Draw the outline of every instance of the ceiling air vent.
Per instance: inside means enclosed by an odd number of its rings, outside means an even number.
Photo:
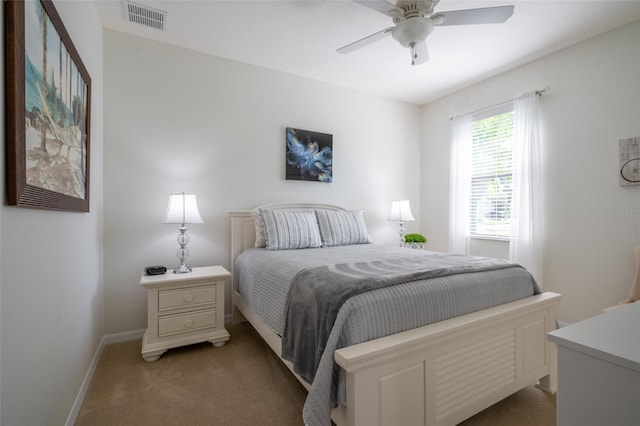
[[[124,0],[125,12],[125,19],[130,22],[135,23],[160,30],[165,30],[167,16],[167,12],[142,5],[126,0]]]

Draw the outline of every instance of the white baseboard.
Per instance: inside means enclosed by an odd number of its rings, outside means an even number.
[[[99,343],[77,395],[65,424],[67,426],[73,426],[76,422],[78,415],[87,393],[88,389],[93,377],[98,363],[106,345],[114,343],[129,341],[141,338],[145,330],[145,329],[113,334],[104,336]]]
[[[141,338],[146,330],[147,329],[139,329],[141,330],[136,330],[125,332],[107,335],[103,338],[105,345],[108,344],[123,342],[134,340]]]

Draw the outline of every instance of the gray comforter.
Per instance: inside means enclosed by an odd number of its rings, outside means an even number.
[[[434,253],[429,256],[406,258],[393,258],[382,260],[328,265],[301,270],[292,280],[285,305],[285,325],[282,337],[282,357],[292,362],[295,371],[308,382],[312,383],[330,333],[333,327],[338,311],[347,299],[363,292],[402,283],[452,275],[501,269],[518,266],[499,259],[466,256],[443,253]]]
[[[541,291],[529,273],[519,266],[499,269],[442,276],[374,289],[350,297],[339,307],[319,362],[303,411],[304,422],[308,425],[329,425],[331,409],[345,403],[345,382],[344,371],[338,368],[334,361],[333,354],[336,349],[396,333],[530,296]],[[239,278],[240,293],[253,312],[282,337],[285,323],[285,303],[292,279],[301,271],[325,265],[416,258],[438,255],[438,253],[369,244],[363,245],[297,250],[270,251],[262,249],[248,249],[236,259],[236,272]]]

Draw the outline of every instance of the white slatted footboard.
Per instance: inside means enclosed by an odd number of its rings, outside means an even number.
[[[545,334],[555,328],[555,308],[560,300],[560,295],[548,292],[539,295],[394,335],[337,350],[335,356],[336,361],[347,373],[347,406],[334,412],[334,421],[339,425],[455,425],[522,388],[544,378],[545,385],[556,391],[556,362],[555,347],[547,342]]]

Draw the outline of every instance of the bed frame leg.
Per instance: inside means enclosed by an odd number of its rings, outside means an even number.
[[[232,317],[231,324],[234,325],[240,324],[242,322],[247,321],[244,316],[238,308],[234,305],[232,309]]]
[[[541,378],[536,386],[538,388],[544,391],[552,394],[556,394],[557,390],[557,349],[556,345],[551,343],[547,342],[547,345],[549,345],[549,374]]]
[[[549,375],[542,377],[539,381],[535,386],[537,388],[543,391],[551,394],[555,394],[557,391],[557,384],[552,384],[552,380],[550,375]]]

